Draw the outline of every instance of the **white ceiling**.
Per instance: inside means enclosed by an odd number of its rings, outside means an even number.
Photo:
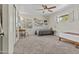
[[[16,7],[20,14],[31,15],[48,15],[53,13],[65,7],[65,6],[69,6],[66,4],[47,4],[48,7],[55,6],[56,6],[56,8],[51,10],[53,10],[53,12],[47,12],[47,10],[44,14],[43,11],[37,9],[41,9],[42,8],[41,4],[17,4]]]

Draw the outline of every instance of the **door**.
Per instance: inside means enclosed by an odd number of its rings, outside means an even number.
[[[2,24],[2,20],[0,15],[0,55],[2,52],[2,43],[3,37],[4,33],[3,35]]]
[[[2,48],[2,37],[0,34],[0,52],[1,54]],[[0,17],[0,33],[1,35],[1,15]]]
[[[3,34],[4,36],[3,29],[3,25],[2,14],[2,5],[0,3],[0,55],[3,51]]]

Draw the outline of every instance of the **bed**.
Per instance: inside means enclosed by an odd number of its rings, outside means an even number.
[[[59,33],[59,41],[63,41],[61,40],[66,39],[67,41],[71,41],[72,43],[76,45],[76,47],[78,47],[79,49],[79,33],[66,32],[62,32],[64,33]]]

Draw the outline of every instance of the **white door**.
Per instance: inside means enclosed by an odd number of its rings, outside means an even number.
[[[2,25],[2,20],[0,15],[0,55],[2,52],[2,42],[4,34],[3,32]]]
[[[2,37],[0,34],[0,53],[1,53],[2,47]],[[1,35],[1,22],[0,23],[0,33]],[[0,19],[1,20],[1,16]]]

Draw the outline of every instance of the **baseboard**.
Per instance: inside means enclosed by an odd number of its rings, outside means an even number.
[[[0,51],[0,54],[8,54],[8,51]]]

